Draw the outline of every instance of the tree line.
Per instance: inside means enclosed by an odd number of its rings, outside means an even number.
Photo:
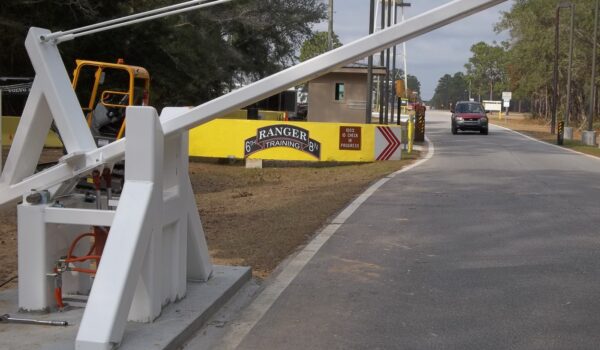
[[[123,58],[125,63],[146,67],[152,76],[152,104],[158,108],[167,105],[177,106],[196,105],[216,97],[247,82],[257,80],[281,70],[297,61],[296,55],[303,41],[312,34],[311,25],[326,19],[326,5],[320,0],[238,0],[233,2],[204,9],[193,11],[80,38],[60,44],[59,48],[68,71],[72,71],[76,59],[116,62],[118,58]],[[28,29],[32,26],[47,28],[54,31],[71,29],[180,2],[175,0],[133,0],[119,1],[97,0],[3,0],[0,10],[0,76],[33,76],[34,72],[24,48],[24,42]]]
[[[510,38],[507,42],[489,44],[482,42],[474,44],[471,48],[471,57],[465,65],[465,71],[453,75],[447,74],[440,79],[431,103],[439,108],[446,107],[452,102],[469,98],[469,93],[474,100],[488,99],[501,100],[501,91],[513,91],[513,103],[511,108],[531,112],[534,117],[550,119],[553,99],[553,70],[556,50],[554,48],[556,10],[559,0],[516,0],[510,10],[503,13],[495,28],[497,32],[508,31]],[[587,119],[591,93],[591,71],[595,1],[591,0],[572,1],[575,5],[574,37],[571,92],[571,121],[582,125]],[[566,91],[568,71],[568,57],[570,25],[570,9],[561,9],[559,28],[559,72],[557,94],[558,116],[563,116],[566,110]],[[598,71],[595,79],[594,86],[598,81]]]

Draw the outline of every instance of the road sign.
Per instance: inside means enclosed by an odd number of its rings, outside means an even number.
[[[512,92],[503,92],[502,95],[502,99],[505,101],[510,101],[512,97]]]
[[[340,126],[339,141],[339,150],[361,150],[361,127],[351,126]]]
[[[504,100],[503,107],[510,107],[510,100]]]
[[[483,102],[485,110],[488,111],[501,111],[501,101],[488,101],[484,100]]]
[[[377,126],[375,151],[376,160],[401,160],[401,150],[399,149],[401,144],[400,127]]]

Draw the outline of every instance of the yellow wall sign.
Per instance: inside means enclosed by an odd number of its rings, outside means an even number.
[[[321,145],[319,141],[309,138],[309,131],[296,125],[286,124],[277,124],[273,125],[266,125],[257,129],[256,134],[245,140],[244,145],[244,159],[255,153],[265,150],[277,147],[282,147],[294,149],[308,154],[320,161],[321,155]]]
[[[189,139],[189,146],[190,156],[225,158],[233,157],[240,159],[247,158],[277,160],[317,161],[360,162],[368,162],[375,161],[376,157],[375,143],[376,125],[365,124],[298,122],[286,122],[276,121],[216,119],[210,122],[190,130]],[[340,149],[340,130],[342,126],[346,128],[353,128],[360,133],[361,149]]]

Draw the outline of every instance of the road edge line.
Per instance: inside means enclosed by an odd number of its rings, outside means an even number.
[[[425,137],[428,150],[425,157],[377,181],[356,198],[326,226],[298,253],[287,264],[246,308],[238,319],[230,324],[230,328],[218,349],[229,350],[235,350],[247,335],[262,318],[279,297],[320,249],[348,218],[378,189],[384,184],[397,175],[408,171],[426,162],[434,156],[435,148],[430,139]]]
[[[600,157],[595,156],[585,153],[568,148],[563,147],[537,139],[533,137],[507,127],[502,126],[494,124],[490,124],[496,127],[504,129],[519,135],[525,138],[541,143],[545,145],[552,146],[559,149],[573,153],[585,156],[596,160],[600,160]]]

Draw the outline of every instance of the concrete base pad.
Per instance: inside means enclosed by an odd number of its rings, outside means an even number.
[[[564,139],[567,140],[573,140],[573,128],[571,127],[564,127]]]
[[[263,168],[263,160],[261,159],[253,159],[247,158],[245,161],[245,167],[248,169],[259,169]]]
[[[595,131],[583,131],[582,134],[582,142],[584,145],[595,146],[596,142],[596,135]]]
[[[160,317],[154,322],[149,324],[128,322],[120,349],[174,350],[179,348],[224,304],[251,278],[251,269],[246,267],[215,266],[213,276],[207,283],[188,282],[186,297],[180,301],[167,306],[163,309]],[[74,349],[75,339],[84,308],[75,308],[59,313],[40,314],[18,313],[17,298],[17,290],[0,291],[0,315],[7,313],[14,317],[50,320],[69,321],[69,326],[63,327],[20,324],[0,323],[0,349],[23,350],[35,350],[39,349],[58,350]]]

